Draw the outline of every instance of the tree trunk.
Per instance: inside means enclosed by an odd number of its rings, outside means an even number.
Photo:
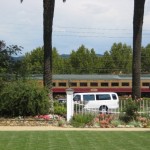
[[[49,96],[52,103],[53,103],[52,88],[52,32],[53,20],[54,14],[55,0],[43,0],[43,6],[44,10],[43,17],[43,29],[44,33],[43,31],[44,48],[44,69],[43,78],[44,86],[48,88],[49,90]],[[52,107],[54,106],[52,105],[51,105]]]
[[[141,91],[140,84],[141,68],[141,50],[142,34],[143,19],[144,13],[144,8],[145,0],[134,0],[134,9],[133,26],[133,55],[132,72],[132,98],[135,99],[141,98]]]

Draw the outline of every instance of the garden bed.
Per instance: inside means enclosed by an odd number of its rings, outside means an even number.
[[[8,118],[0,118],[0,126],[53,126],[51,125],[55,126],[57,126],[60,124],[57,124],[61,121],[59,120],[65,120],[65,118],[63,118],[57,115],[39,115],[41,116],[31,117],[24,117]]]
[[[148,118],[139,116],[136,120],[133,120],[129,122],[126,122],[126,123],[119,119],[117,114],[117,118],[115,115],[116,114],[99,114],[95,116],[94,114],[94,116],[90,114],[78,114],[74,116],[69,123],[65,120],[67,119],[63,117],[58,115],[41,115],[33,117],[19,117],[21,116],[14,118],[0,118],[0,126],[47,126],[64,127],[68,127],[89,128],[149,128],[150,126],[150,119]]]

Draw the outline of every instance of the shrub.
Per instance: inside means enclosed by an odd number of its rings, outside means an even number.
[[[66,104],[64,103],[60,103],[56,101],[54,103],[54,114],[61,115],[62,116],[66,116],[67,111]]]
[[[112,121],[114,117],[112,115],[108,114],[101,114],[101,112],[98,116],[100,125],[100,127],[104,128],[108,128],[111,127],[111,121]]]
[[[120,120],[117,120],[115,119],[111,121],[111,123],[114,127],[118,127],[118,126],[123,124],[124,123]]]
[[[121,113],[119,117],[120,119],[121,120],[127,123],[129,122],[137,119],[138,113],[137,114],[138,110],[138,105],[136,101],[132,100],[129,99],[126,104],[124,110],[122,110],[126,113]]]
[[[141,122],[137,121],[132,121],[127,124],[135,127],[141,127],[142,126]]]
[[[90,113],[85,113],[87,114],[77,114],[73,116],[70,122],[72,126],[77,127],[85,127],[86,125],[90,126],[93,125],[93,121],[95,116],[94,115]]]
[[[0,116],[10,117],[19,116],[19,115],[23,116],[27,116],[40,114],[44,114],[48,113],[49,109],[49,105],[48,90],[45,89],[38,85],[37,83],[33,82],[13,81],[15,82],[10,82],[5,84],[0,94],[1,99],[0,100]]]

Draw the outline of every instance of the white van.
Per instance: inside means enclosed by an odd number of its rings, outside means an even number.
[[[95,93],[75,93],[74,96],[73,100],[79,102],[79,101],[84,103],[82,104],[85,104],[84,108],[87,109],[98,109],[100,111],[104,112],[108,112],[110,110],[119,108],[119,99],[117,93],[111,92],[97,92]]]

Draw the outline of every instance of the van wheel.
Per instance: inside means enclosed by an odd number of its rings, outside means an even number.
[[[101,105],[99,109],[100,113],[108,113],[108,107],[105,105],[102,105],[102,107]]]

